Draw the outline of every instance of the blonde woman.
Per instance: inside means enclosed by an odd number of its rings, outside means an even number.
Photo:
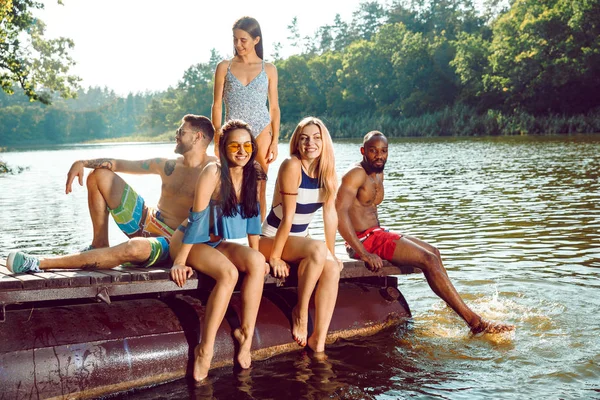
[[[263,51],[263,40],[260,26],[256,19],[249,17],[243,17],[234,22],[233,29],[234,57],[230,60],[224,60],[217,66],[215,74],[212,110],[212,121],[215,128],[215,153],[218,157],[219,134],[222,123],[222,105],[225,104],[225,122],[234,119],[239,119],[248,123],[257,142],[256,160],[267,175],[269,164],[277,159],[280,122],[280,112],[278,100],[278,79],[276,67],[272,64],[264,62]],[[259,185],[259,197],[262,219],[266,214],[266,182],[262,181]],[[268,99],[268,109],[266,105]]]
[[[263,223],[259,249],[269,263],[275,277],[284,278],[290,275],[289,263],[298,264],[298,302],[292,313],[292,334],[297,343],[302,346],[307,346],[315,352],[323,352],[327,333],[337,298],[339,280],[342,263],[335,257],[334,248],[337,225],[337,216],[334,203],[337,186],[334,157],[331,137],[323,122],[317,118],[307,117],[300,122],[293,133],[290,143],[290,157],[281,164],[275,186],[272,209]],[[315,212],[323,206],[325,242],[308,237],[308,227]],[[318,282],[315,297],[316,310],[313,334],[308,338],[308,316],[309,300]]]

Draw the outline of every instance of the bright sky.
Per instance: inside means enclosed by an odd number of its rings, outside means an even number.
[[[44,0],[45,9],[36,15],[47,24],[46,38],[62,36],[74,39],[75,48],[71,53],[77,64],[71,71],[82,78],[82,86],[107,86],[120,95],[125,95],[129,92],[160,91],[176,85],[186,69],[196,63],[209,61],[210,49],[215,48],[221,55],[232,56],[232,35],[231,28],[235,20],[244,15],[252,16],[260,22],[264,39],[265,59],[269,59],[274,49],[272,44],[279,41],[285,45],[289,34],[287,28],[294,16],[298,17],[301,36],[313,35],[318,27],[333,23],[335,14],[339,13],[344,21],[350,22],[353,11],[358,9],[361,0],[305,0],[296,2],[249,0],[223,0],[217,1],[195,0],[63,0],[63,5],[58,5],[56,0]],[[282,55],[290,55],[290,50],[283,48]]]

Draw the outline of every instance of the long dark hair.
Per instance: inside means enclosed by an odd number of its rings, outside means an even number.
[[[263,38],[260,26],[257,20],[251,17],[245,16],[237,20],[233,26],[231,30],[240,29],[248,33],[254,40],[256,37],[260,37],[260,41],[258,43],[255,47],[256,52],[259,58],[264,60],[263,51]],[[234,45],[234,55],[237,56],[237,51]]]
[[[222,127],[222,135],[219,141],[219,155],[221,167],[220,180],[221,185],[220,189],[221,193],[221,206],[224,216],[232,217],[238,214],[237,204],[240,204],[241,217],[245,218],[256,217],[259,213],[257,194],[258,176],[255,160],[257,151],[257,144],[249,125],[243,121],[239,120],[230,120]],[[229,168],[228,151],[226,147],[229,134],[236,129],[244,129],[249,133],[253,147],[252,153],[248,162],[243,168],[243,176],[240,202],[238,202],[233,185]]]

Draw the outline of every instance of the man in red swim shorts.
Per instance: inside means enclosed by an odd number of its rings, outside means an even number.
[[[354,166],[343,176],[336,200],[336,207],[338,215],[338,228],[341,235],[346,241],[346,246],[350,256],[363,261],[369,269],[376,271],[383,267],[383,258],[394,264],[414,265],[422,270],[432,290],[450,306],[470,327],[472,334],[495,333],[513,330],[515,326],[486,321],[469,308],[464,302],[452,284],[444,267],[438,249],[423,241],[413,237],[390,232],[380,226],[378,218],[377,207],[384,199],[383,172],[388,156],[388,140],[381,132],[373,131],[365,135],[361,149],[363,160]]]

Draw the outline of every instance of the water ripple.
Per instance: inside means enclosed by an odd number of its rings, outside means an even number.
[[[142,398],[212,397],[212,386],[220,398],[272,398],[275,392],[285,397],[373,399],[410,398],[597,398],[600,393],[600,322],[599,278],[600,256],[600,138],[592,136],[552,138],[411,139],[391,143],[385,183],[386,200],[380,207],[380,221],[387,227],[425,240],[440,248],[450,278],[469,306],[485,317],[517,324],[517,333],[508,337],[472,339],[465,324],[430,290],[422,275],[399,277],[399,285],[413,311],[414,321],[397,331],[331,346],[328,363],[316,363],[296,353],[255,364],[251,375],[231,375],[231,371],[215,372],[216,381],[206,393],[180,382],[137,395]],[[86,246],[91,241],[91,227],[87,210],[85,189],[77,187],[71,195],[64,195],[64,178],[72,160],[107,156],[137,159],[172,156],[173,144],[72,147],[49,151],[2,153],[2,159],[12,165],[30,167],[23,174],[0,176],[0,257],[17,248],[40,254],[63,254]],[[358,143],[335,143],[336,164],[340,174],[360,158]],[[151,204],[158,200],[156,177],[127,176],[127,180]],[[270,168],[268,186],[269,199],[282,157]],[[310,235],[322,239],[322,222],[318,214]],[[124,237],[111,223],[110,236],[112,244],[124,241]],[[343,253],[342,240],[338,236],[337,250]],[[281,144],[280,155],[287,154],[286,144]]]

